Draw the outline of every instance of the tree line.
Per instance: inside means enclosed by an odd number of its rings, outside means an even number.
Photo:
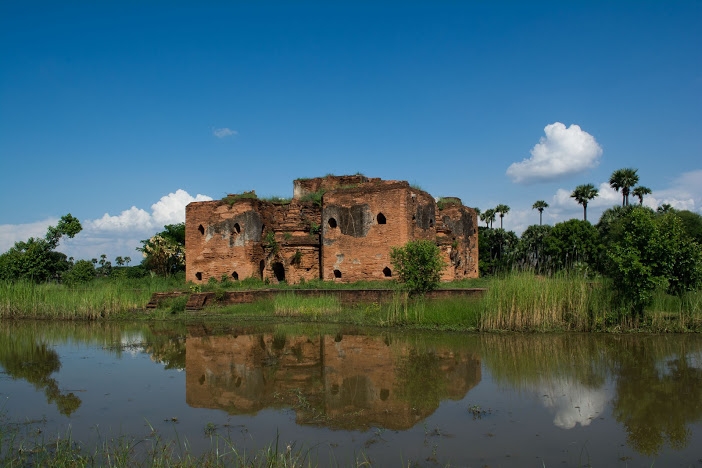
[[[118,277],[139,278],[153,274],[164,276],[176,274],[185,270],[185,223],[165,225],[164,230],[148,239],[140,241],[142,245],[136,249],[142,253],[142,260],[138,265],[130,266],[132,259],[128,256],[116,256],[114,266],[105,253],[98,258],[76,260],[56,250],[63,236],[72,238],[82,230],[81,222],[69,213],[61,217],[56,226],[49,226],[46,235],[42,238],[31,237],[26,241],[18,241],[6,252],[0,255],[0,281],[26,281],[41,283],[53,281],[73,285],[87,282],[96,278]]]
[[[530,226],[518,238],[514,232],[492,228],[496,212],[502,218],[510,209],[502,205],[479,214],[485,225],[479,227],[479,266],[481,276],[495,275],[516,270],[527,270],[546,276],[562,271],[611,280],[611,284],[623,306],[629,310],[634,318],[642,317],[644,308],[651,303],[655,291],[659,290],[679,296],[698,289],[702,283],[702,216],[686,210],[675,210],[669,205],[663,205],[654,210],[643,206],[643,198],[652,192],[648,187],[638,185],[639,179],[636,169],[627,168],[614,171],[609,181],[611,187],[622,194],[622,205],[605,210],[595,226],[587,221],[587,203],[599,194],[593,184],[578,185],[570,195],[583,207],[583,220],[573,219],[550,226],[542,224],[542,213],[549,205],[543,200],[536,201],[531,208],[539,210],[539,224]],[[632,195],[638,198],[639,204],[629,204]]]

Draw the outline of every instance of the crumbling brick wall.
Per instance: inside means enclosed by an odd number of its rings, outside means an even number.
[[[386,181],[356,175],[294,180],[294,198],[289,202],[273,202],[256,199],[253,192],[238,196],[233,195],[219,201],[193,202],[186,207],[186,280],[197,283],[215,279],[229,278],[234,280],[255,277],[272,282],[283,281],[294,283],[316,279],[350,282],[364,280],[392,279],[394,274],[390,260],[390,250],[413,240],[424,239],[437,242],[447,267],[441,278],[446,281],[478,276],[478,250],[477,217],[475,211],[462,205],[458,198],[438,205],[431,195],[402,181]],[[312,202],[306,195],[324,193],[322,198]]]

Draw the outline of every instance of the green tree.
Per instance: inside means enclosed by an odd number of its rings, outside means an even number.
[[[0,256],[0,279],[12,281],[17,280],[27,280],[35,282],[43,282],[53,279],[59,280],[61,273],[69,269],[71,265],[65,254],[55,251],[62,237],[66,236],[72,239],[82,229],[79,221],[69,213],[61,218],[57,226],[48,226],[45,238],[30,238],[26,241],[16,242],[12,248]]]
[[[572,219],[555,225],[548,235],[544,240],[544,253],[549,259],[549,267],[555,270],[589,267],[595,268],[598,264],[600,247],[598,230],[588,222],[583,220]]]
[[[74,285],[88,282],[95,278],[96,274],[94,265],[91,261],[85,260],[78,260],[70,269],[63,274],[62,278],[65,283],[70,285]]]
[[[486,211],[480,214],[480,217],[481,221],[485,222],[487,227],[491,228],[494,221],[495,221],[496,213],[494,209],[487,209]]]
[[[436,244],[427,240],[409,241],[404,247],[393,247],[390,254],[390,258],[394,269],[398,274],[399,280],[410,293],[421,295],[438,287],[445,264],[442,259],[440,251]]]
[[[500,220],[500,228],[503,229],[503,219],[504,215],[508,213],[510,211],[510,207],[504,204],[498,204],[495,208],[495,212],[499,214]]]
[[[125,262],[124,258],[122,256],[118,256],[115,258],[115,262],[118,267],[120,267],[124,266]]]
[[[674,213],[681,219],[683,227],[688,236],[698,244],[702,246],[702,215],[686,210],[681,210],[679,211],[675,210]]]
[[[492,275],[512,269],[515,251],[519,239],[513,231],[507,231],[501,228],[493,229],[479,227],[479,270],[481,276]]]
[[[633,189],[634,190],[630,193],[635,196],[639,199],[639,205],[641,206],[643,203],[643,199],[645,195],[648,195],[652,193],[652,191],[650,188],[643,186],[638,186]]]
[[[575,199],[578,203],[582,205],[584,210],[583,219],[585,221],[587,221],[587,207],[589,200],[593,199],[598,196],[599,192],[597,188],[592,184],[584,184],[577,186],[571,194],[570,197]]]
[[[637,174],[637,169],[629,168],[622,168],[614,171],[610,177],[609,182],[610,186],[618,192],[621,190],[622,196],[622,206],[629,206],[629,196],[631,188],[635,186],[639,181],[639,177]]]
[[[148,239],[140,241],[143,245],[136,249],[141,252],[144,258],[142,262],[143,267],[162,276],[168,276],[185,269],[185,227],[184,223],[163,226],[164,230]]]
[[[639,320],[643,319],[645,307],[650,304],[655,288],[663,288],[671,294],[679,294],[696,289],[702,282],[702,251],[699,245],[686,234],[680,219],[675,213],[658,214],[647,208],[637,206],[625,211],[614,223],[608,234],[609,238],[606,255],[606,272],[613,280],[613,285],[622,304],[630,313],[632,319]]]
[[[548,272],[549,267],[548,256],[544,253],[545,247],[545,240],[551,233],[552,227],[548,225],[531,225],[522,233],[515,250],[515,260],[521,268],[531,270],[539,274]]]
[[[542,214],[544,210],[544,209],[549,207],[548,203],[543,200],[538,200],[533,204],[532,209],[537,209],[539,212],[539,225],[542,225]]]

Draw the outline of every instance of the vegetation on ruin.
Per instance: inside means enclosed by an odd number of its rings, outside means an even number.
[[[439,198],[436,202],[437,206],[440,211],[447,207],[447,206],[456,205],[460,206],[462,204],[460,199],[456,197],[439,197]]]
[[[301,197],[300,200],[302,202],[312,203],[318,206],[322,206],[322,200],[323,196],[326,191],[325,189],[320,189],[314,192],[310,192]]]
[[[238,201],[250,199],[258,199],[257,194],[253,191],[244,192],[240,194],[228,194],[220,200],[231,206],[238,202]]]

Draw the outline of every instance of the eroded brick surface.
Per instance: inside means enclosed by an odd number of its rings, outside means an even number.
[[[400,247],[412,240],[424,239],[436,242],[447,265],[442,277],[444,281],[478,277],[478,241],[476,212],[456,199],[438,205],[430,194],[412,187],[405,181],[387,181],[355,175],[351,176],[332,176],[294,181],[294,197],[289,203],[271,202],[250,198],[231,196],[226,200],[190,203],[186,208],[186,280],[198,283],[214,278],[241,279],[255,277],[274,282],[285,280],[292,283],[317,279],[344,282],[367,280],[393,279],[390,251],[394,247]]]

